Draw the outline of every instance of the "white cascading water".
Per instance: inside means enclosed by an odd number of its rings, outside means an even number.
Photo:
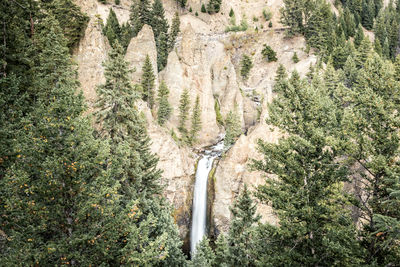
[[[191,241],[191,254],[194,255],[196,249],[196,245],[201,241],[206,232],[207,193],[207,189],[208,177],[213,165],[214,160],[221,155],[224,147],[223,140],[217,144],[209,149],[205,151],[202,157],[199,161],[197,167],[196,174],[196,178],[194,192],[192,218]]]

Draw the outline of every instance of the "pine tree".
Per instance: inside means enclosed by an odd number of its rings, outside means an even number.
[[[284,25],[289,27],[288,33],[289,37],[297,33],[301,33],[303,30],[303,4],[302,0],[283,0],[284,6],[285,7],[280,10],[281,16],[281,23]]]
[[[262,51],[262,54],[264,58],[267,62],[270,62],[277,61],[276,53],[269,45],[265,44],[264,43],[264,47]]]
[[[275,90],[278,95],[269,107],[270,115],[268,122],[288,133],[289,137],[280,139],[278,144],[259,142],[260,150],[265,157],[264,161],[254,161],[253,168],[277,175],[279,179],[267,179],[266,184],[258,188],[258,198],[262,201],[272,205],[279,219],[279,226],[266,224],[258,229],[257,238],[258,242],[256,246],[261,256],[260,262],[268,262],[272,265],[295,265],[310,266],[322,262],[327,265],[350,265],[360,263],[361,250],[356,239],[356,232],[349,213],[343,210],[343,205],[349,204],[345,197],[341,194],[341,183],[347,180],[346,167],[336,164],[339,156],[333,136],[337,133],[340,122],[340,113],[329,95],[336,92],[329,93],[316,72],[311,83],[301,79],[297,73],[293,73],[289,80],[280,82]],[[333,148],[325,151],[326,146]],[[295,103],[302,103],[301,107]]]
[[[356,64],[358,68],[362,68],[367,59],[371,53],[372,51],[372,46],[370,41],[368,38],[364,38],[357,50],[355,60]]]
[[[358,27],[354,40],[354,45],[357,49],[358,48],[364,38],[364,34],[363,29],[360,23],[358,26]]]
[[[197,96],[195,101],[195,105],[192,112],[191,125],[190,137],[189,139],[192,144],[196,143],[197,139],[198,132],[201,130],[201,114],[200,101],[199,96]]]
[[[242,59],[241,62],[241,75],[244,80],[247,80],[249,77],[250,70],[252,69],[253,65],[252,61],[250,57],[251,56],[249,56],[245,54]]]
[[[184,89],[180,99],[179,112],[180,110],[179,117],[179,124],[178,129],[181,133],[182,135],[186,136],[187,132],[186,126],[186,122],[188,117],[188,113],[190,108],[190,101],[188,89]]]
[[[125,53],[129,45],[131,38],[132,40],[133,34],[132,29],[129,23],[127,22],[121,25],[121,32],[120,36],[119,41],[121,45],[124,49]]]
[[[150,150],[150,140],[147,134],[145,122],[135,107],[135,101],[138,97],[130,81],[128,65],[124,58],[122,47],[117,42],[115,48],[110,52],[109,57],[105,64],[105,71],[106,83],[98,87],[97,120],[101,126],[99,133],[101,137],[109,139],[111,154],[109,161],[113,163],[108,165],[109,172],[122,186],[120,190],[121,197],[120,199],[125,211],[126,220],[130,221],[134,224],[129,226],[129,231],[125,230],[124,239],[120,240],[126,245],[120,251],[122,259],[121,263],[129,265],[182,265],[183,256],[179,249],[180,243],[177,239],[177,230],[170,215],[169,208],[159,196],[162,192],[162,187],[160,183],[161,173],[157,166],[158,158]]]
[[[228,263],[229,248],[224,234],[221,233],[217,238],[217,240],[215,242],[215,258],[213,266],[218,267],[225,267],[229,266]]]
[[[150,26],[152,26],[153,31],[155,39],[157,40],[157,39],[163,31],[164,35],[168,33],[168,29],[169,27],[168,22],[165,17],[165,11],[162,3],[161,0],[155,0],[153,3],[151,11],[151,19]]]
[[[146,55],[146,59],[142,68],[143,75],[142,73],[141,83],[143,91],[143,100],[148,102],[148,106],[152,109],[154,105],[154,96],[155,76],[153,71],[153,67],[151,63],[149,55]]]
[[[202,4],[201,8],[201,12],[204,13],[208,12],[207,11],[206,8],[204,4]]]
[[[184,8],[186,6],[187,0],[176,0],[178,4],[179,4],[181,8]]]
[[[192,255],[192,259],[189,263],[188,266],[193,267],[211,267],[214,261],[215,255],[210,246],[209,245],[209,241],[206,237],[197,245],[196,250],[194,255]]]
[[[82,116],[85,108],[82,94],[77,94],[78,83],[67,45],[57,21],[50,15],[40,22],[35,41],[37,54],[32,71],[36,76],[33,80],[32,88],[36,92],[32,108],[23,120],[22,129],[18,134],[17,159],[11,167],[7,169],[5,177],[0,180],[1,199],[2,229],[9,238],[6,244],[7,249],[0,251],[3,264],[11,266],[20,265],[28,266],[33,265],[45,266],[69,264],[74,265],[91,265],[112,264],[116,253],[109,257],[104,257],[106,247],[112,250],[115,246],[115,229],[113,225],[119,224],[113,215],[118,213],[118,206],[111,205],[111,201],[118,202],[118,194],[113,193],[120,187],[103,168],[109,152],[107,143],[94,139],[89,119]]]
[[[246,184],[244,187],[233,207],[231,210],[233,218],[232,218],[227,238],[228,248],[228,263],[232,266],[255,266],[254,244],[253,240],[255,232],[255,224],[259,222],[260,216],[256,214],[256,207],[250,195],[250,191],[248,189]]]
[[[70,51],[75,47],[81,38],[84,34],[87,25],[89,21],[89,17],[80,10],[82,9],[71,0],[53,0],[51,1],[41,1],[41,3],[45,9],[57,19],[65,37],[67,41],[67,45]],[[26,2],[30,3],[24,6],[29,6],[28,10],[32,8],[32,4],[30,0]]]
[[[158,159],[150,151],[149,146],[150,141],[145,128],[144,122],[140,115],[134,107],[134,102],[138,97],[133,86],[130,82],[129,75],[130,71],[124,58],[122,47],[116,42],[116,48],[110,52],[108,61],[105,64],[105,71],[106,83],[97,88],[99,98],[96,106],[98,107],[97,116],[97,122],[102,126],[100,130],[100,135],[111,139],[111,147],[113,155],[117,155],[126,149],[130,148],[129,152],[125,151],[124,160],[119,167],[114,165],[115,168],[122,168],[113,171],[119,172],[116,175],[118,180],[131,183],[136,192],[140,192],[146,195],[151,195],[160,192],[160,172],[156,167]],[[126,187],[127,192],[123,193],[130,195],[136,193],[130,187]],[[140,155],[140,161],[136,158]]]
[[[157,114],[158,122],[161,126],[162,125],[169,119],[172,109],[172,108],[169,103],[168,99],[169,91],[167,86],[164,81],[162,81],[159,88],[158,93],[158,100],[159,106]]]
[[[220,11],[221,3],[222,5],[222,0],[209,0],[207,7],[207,9],[208,13],[212,14],[214,13],[218,13]]]
[[[173,46],[174,47],[176,39],[180,31],[180,20],[178,12],[175,12],[174,19],[173,17],[171,29],[169,36],[169,50],[172,50]]]
[[[133,36],[136,36],[142,28],[144,24],[151,25],[152,17],[149,0],[134,0],[131,6],[130,13],[130,21],[133,31]]]
[[[168,56],[168,47],[169,45],[168,40],[168,36],[166,33],[162,32],[161,33],[156,42],[157,52],[157,57],[158,71],[162,71],[167,64]]]
[[[225,121],[225,125],[226,133],[224,140],[224,145],[225,149],[231,146],[236,140],[240,135],[242,133],[241,122],[237,111],[237,107],[235,107],[234,111],[230,111],[227,116]]]
[[[392,65],[382,59],[376,54],[370,54],[359,73],[352,89],[348,94],[351,105],[347,106],[344,128],[344,136],[346,140],[352,139],[352,145],[348,145],[347,155],[352,159],[352,163],[362,167],[358,172],[360,182],[366,185],[363,189],[363,196],[356,194],[360,204],[360,212],[363,219],[362,245],[367,249],[366,264],[390,265],[400,259],[399,249],[387,244],[384,231],[380,234],[382,220],[391,221],[398,219],[400,215],[396,209],[392,209],[389,201],[391,192],[395,189],[393,178],[398,176],[397,160],[397,152],[400,145],[398,138],[393,132],[397,132],[397,122],[399,118],[397,111],[398,89],[395,79],[395,71]]]
[[[278,82],[286,80],[287,76],[286,70],[284,66],[281,64],[280,64],[277,69],[275,78],[275,82],[278,83]]]
[[[106,24],[103,29],[103,33],[107,38],[111,46],[113,46],[117,40],[120,41],[121,39],[121,29],[117,18],[115,13],[111,7],[109,13]]]
[[[374,1],[372,0],[363,0],[362,9],[362,24],[367,30],[371,30],[373,28],[373,24],[375,15],[375,10]]]
[[[299,61],[299,59],[296,51],[293,55],[292,60],[294,63],[298,63]]]

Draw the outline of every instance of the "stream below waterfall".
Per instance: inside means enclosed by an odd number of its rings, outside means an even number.
[[[198,161],[195,179],[194,193],[193,202],[192,214],[191,243],[191,251],[192,257],[195,252],[196,246],[203,238],[206,233],[207,204],[207,192],[208,178],[209,174],[212,169],[214,160],[219,157],[222,153],[224,148],[224,144],[223,140],[220,142],[204,151],[204,152],[199,161]]]

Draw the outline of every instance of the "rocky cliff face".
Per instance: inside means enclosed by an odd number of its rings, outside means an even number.
[[[182,237],[187,236],[190,220],[193,185],[197,156],[190,147],[178,144],[171,136],[172,130],[179,135],[177,128],[179,121],[179,103],[180,97],[185,88],[189,91],[192,109],[196,96],[200,98],[202,128],[195,148],[201,148],[215,143],[219,135],[225,132],[224,126],[218,124],[216,117],[215,102],[219,103],[221,115],[224,119],[229,111],[236,108],[242,123],[243,132],[245,132],[221,160],[215,172],[215,194],[212,206],[214,216],[213,221],[218,232],[227,230],[231,215],[229,208],[245,182],[252,188],[264,182],[265,174],[250,171],[248,166],[252,159],[259,159],[256,142],[260,139],[275,143],[281,135],[264,123],[267,112],[267,104],[273,97],[272,89],[275,72],[280,62],[291,70],[295,69],[304,76],[309,66],[317,61],[315,57],[304,52],[305,42],[301,36],[286,40],[279,24],[279,8],[282,4],[282,0],[270,0],[267,5],[263,0],[242,1],[238,0],[224,1],[220,13],[211,15],[200,12],[201,2],[193,0],[188,0],[188,6],[192,7],[193,13],[178,8],[175,0],[163,0],[167,18],[171,20],[176,11],[180,12],[181,20],[181,32],[173,49],[169,55],[167,67],[156,78],[157,89],[161,80],[165,81],[170,91],[169,101],[174,109],[171,118],[163,128],[156,123],[156,119],[144,103],[140,102],[138,106],[146,116],[149,134],[152,140],[152,149],[160,158],[158,167],[164,171],[163,182],[166,187],[165,194],[175,208],[174,216],[180,228]],[[73,54],[79,66],[79,80],[90,107],[96,100],[95,86],[105,81],[102,63],[106,58],[109,44],[101,32],[100,20],[106,21],[110,6],[114,9],[121,24],[129,19],[129,0],[123,0],[120,6],[100,4],[97,0],[75,0],[91,18],[84,37]],[[145,25],[137,37],[132,39],[127,50],[126,59],[134,70],[131,82],[140,83],[144,58],[149,54],[155,73],[157,68],[157,60],[155,43],[151,27]],[[247,18],[249,30],[245,32],[229,33],[223,32],[230,22],[228,14],[232,7],[238,24],[242,18]],[[240,75],[240,61],[245,53],[252,57],[254,66],[247,81],[243,81]],[[268,44],[277,52],[278,62],[268,63],[263,59],[261,53],[264,44]],[[265,220],[276,222],[270,207],[260,205],[259,210]],[[262,15],[263,8],[268,8],[273,14],[273,27],[269,29]],[[291,61],[295,51],[301,60],[296,65]],[[190,129],[190,121],[186,127]],[[198,16],[194,14],[197,10]]]

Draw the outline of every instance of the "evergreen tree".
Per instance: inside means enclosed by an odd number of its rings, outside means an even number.
[[[224,145],[225,149],[231,146],[236,140],[240,135],[242,133],[241,122],[237,111],[237,107],[235,107],[234,111],[230,111],[227,116],[225,122],[225,126],[226,134],[224,140]]]
[[[287,79],[287,75],[285,67],[281,64],[280,64],[277,69],[275,78],[275,82],[277,83],[281,81],[283,81]]]
[[[151,63],[149,55],[146,55],[146,59],[142,68],[143,75],[142,73],[141,83],[143,92],[143,100],[147,101],[149,106],[151,110],[152,109],[154,105],[154,89],[155,83],[154,85],[155,80],[155,76],[153,71],[153,67]]]
[[[355,60],[356,64],[358,68],[362,68],[367,59],[371,53],[372,51],[372,46],[370,41],[368,38],[364,38],[357,50]]]
[[[112,157],[108,160],[114,164],[108,166],[112,176],[121,184],[121,201],[128,217],[133,224],[125,232],[125,238],[121,242],[125,243],[124,248],[120,250],[123,259],[122,263],[130,265],[182,265],[183,256],[179,249],[180,243],[177,239],[177,230],[170,215],[169,208],[159,196],[162,192],[160,183],[161,173],[157,168],[158,159],[150,150],[150,140],[147,134],[144,121],[134,106],[137,96],[133,87],[130,82],[128,65],[124,58],[122,48],[117,42],[115,48],[110,52],[108,60],[105,64],[105,71],[106,83],[98,87],[98,103],[97,120],[101,126],[99,132],[101,137],[109,139]]]
[[[106,83],[98,87],[97,118],[98,123],[101,124],[100,135],[111,139],[111,147],[113,155],[118,156],[124,156],[124,160],[121,162],[122,166],[115,165],[112,167],[121,169],[113,169],[116,173],[116,177],[119,181],[131,184],[136,192],[130,191],[132,187],[127,186],[124,193],[135,196],[137,192],[151,195],[160,192],[160,187],[159,182],[160,176],[160,172],[156,167],[158,159],[150,152],[149,145],[150,141],[146,132],[144,123],[140,115],[134,107],[134,103],[138,96],[135,91],[133,86],[130,82],[128,65],[124,58],[122,47],[116,42],[116,48],[110,52],[108,61],[105,64],[105,71]],[[126,155],[117,153],[122,153],[126,148],[130,148],[129,153],[125,150]],[[140,161],[136,158],[140,155]]]
[[[262,54],[264,58],[267,62],[270,62],[277,61],[276,53],[269,45],[265,44],[264,43],[264,47],[262,51]]]
[[[197,245],[195,253],[192,257],[192,259],[189,263],[188,266],[193,267],[211,267],[214,261],[215,255],[210,246],[209,247],[209,242],[207,238],[206,237]]]
[[[162,32],[161,33],[156,42],[157,52],[157,57],[158,71],[162,71],[167,64],[169,47],[168,39],[168,35],[166,33]]]
[[[204,13],[208,12],[207,11],[206,8],[204,4],[202,4],[201,8],[201,12]]]
[[[132,2],[130,13],[130,21],[133,31],[133,36],[136,36],[142,28],[144,24],[151,25],[152,17],[149,0],[136,0]]]
[[[395,71],[392,65],[382,59],[376,54],[370,54],[358,74],[352,90],[348,95],[349,104],[345,110],[344,139],[353,141],[347,147],[347,156],[352,159],[351,163],[362,167],[358,172],[360,182],[364,183],[363,196],[355,194],[360,202],[359,208],[363,221],[362,243],[367,251],[366,264],[391,265],[400,260],[399,248],[387,244],[385,236],[386,231],[379,235],[383,217],[385,221],[399,220],[400,214],[390,206],[390,195],[396,187],[393,183],[393,177],[397,177],[399,170],[397,166],[397,153],[400,143],[396,133],[399,119],[398,110],[398,86],[395,80]]]
[[[284,3],[284,7],[280,10],[281,16],[281,23],[284,25],[289,27],[288,33],[290,37],[291,36],[297,33],[301,33],[303,30],[303,1],[301,0],[284,0],[283,3]]]
[[[192,144],[196,142],[198,133],[201,129],[201,114],[200,101],[199,96],[197,96],[195,101],[195,105],[193,109],[192,115],[191,122],[190,141]]]
[[[358,27],[354,40],[354,45],[357,49],[358,48],[364,38],[364,34],[363,29],[360,23],[358,26]]]
[[[190,101],[188,89],[184,89],[180,99],[179,112],[180,110],[179,117],[179,124],[178,128],[182,135],[186,136],[187,132],[186,126],[186,122],[187,120],[190,107]]]
[[[158,99],[159,107],[157,113],[158,122],[161,126],[162,125],[169,119],[172,109],[171,105],[169,103],[168,99],[169,91],[167,86],[164,81],[162,81],[159,88],[158,93]]]
[[[0,180],[1,218],[2,229],[7,237],[6,250],[1,250],[2,264],[10,266],[22,265],[27,266],[33,265],[46,266],[69,264],[74,265],[90,265],[113,264],[117,258],[115,238],[117,219],[113,214],[118,214],[119,210],[112,202],[118,203],[118,185],[103,168],[108,155],[108,144],[93,138],[89,119],[83,117],[84,108],[83,95],[76,92],[78,85],[76,72],[73,67],[66,41],[56,20],[51,15],[42,21],[36,36],[35,46],[38,52],[36,62],[31,71],[36,75],[32,86],[36,93],[32,108],[24,118],[21,131],[18,133],[17,159],[11,167],[7,169],[6,176]],[[106,247],[110,254],[105,257]]]
[[[171,29],[169,37],[169,50],[172,50],[173,46],[174,47],[176,39],[180,31],[180,20],[178,12],[175,12],[174,19],[173,17]]]
[[[168,29],[169,27],[168,22],[165,17],[165,11],[162,3],[161,0],[155,0],[153,3],[151,11],[151,19],[150,26],[152,26],[153,31],[155,39],[157,40],[161,33],[162,32],[167,35]]]
[[[375,11],[374,1],[372,0],[363,0],[362,9],[362,24],[367,30],[371,30],[373,26],[374,23]]]
[[[48,1],[41,1],[41,3],[45,9],[57,19],[65,37],[67,41],[67,45],[70,51],[75,47],[81,38],[84,34],[87,24],[89,21],[89,17],[81,11],[80,7],[71,0],[52,0]],[[29,1],[29,9],[33,6],[32,5],[31,1]]]
[[[221,3],[222,5],[222,0],[209,0],[207,7],[207,9],[208,13],[212,14],[214,13],[218,13],[220,11]]]
[[[228,244],[226,240],[225,235],[221,233],[217,238],[217,239],[215,242],[215,258],[213,266],[218,267],[225,267],[229,266],[228,263],[228,259],[229,251]]]
[[[296,51],[293,55],[292,60],[294,63],[298,63],[299,61],[299,59]]]
[[[107,38],[111,46],[113,46],[117,40],[120,41],[121,37],[121,29],[117,18],[115,13],[111,7],[109,13],[106,24],[103,29],[103,33]]]
[[[127,22],[121,25],[121,32],[120,36],[119,41],[121,45],[124,48],[125,52],[128,47],[130,42],[130,41],[132,38],[133,34],[132,29],[129,23]]]
[[[250,191],[248,189],[246,184],[231,210],[233,217],[230,226],[227,239],[228,247],[228,262],[230,266],[254,266],[256,259],[254,252],[255,252],[254,242],[255,230],[255,225],[260,221],[260,216],[256,214],[256,207],[250,195]]]
[[[178,4],[179,4],[181,8],[184,8],[186,6],[187,0],[176,0]]]
[[[247,80],[249,77],[250,70],[252,69],[253,65],[253,63],[250,57],[251,56],[249,56],[245,54],[242,59],[241,62],[241,75],[244,80]]]
[[[307,266],[323,264],[328,266],[335,265],[351,265],[360,263],[361,251],[356,239],[356,232],[349,213],[343,210],[343,206],[347,204],[346,199],[341,193],[341,183],[347,180],[346,167],[337,164],[338,151],[335,147],[334,135],[340,122],[336,108],[319,76],[315,74],[310,84],[300,78],[297,73],[293,73],[291,78],[287,81],[280,81],[274,89],[279,94],[269,107],[270,115],[268,122],[280,128],[289,134],[289,137],[280,139],[278,144],[259,142],[260,150],[265,157],[264,161],[254,161],[253,168],[277,175],[279,179],[267,179],[266,184],[258,188],[258,196],[261,201],[271,204],[279,217],[279,226],[266,224],[259,228],[257,235],[258,243],[257,248],[261,257],[259,262],[267,262],[273,266],[278,265],[298,265]],[[303,103],[299,107],[296,103]],[[333,148],[326,151],[326,147]]]

